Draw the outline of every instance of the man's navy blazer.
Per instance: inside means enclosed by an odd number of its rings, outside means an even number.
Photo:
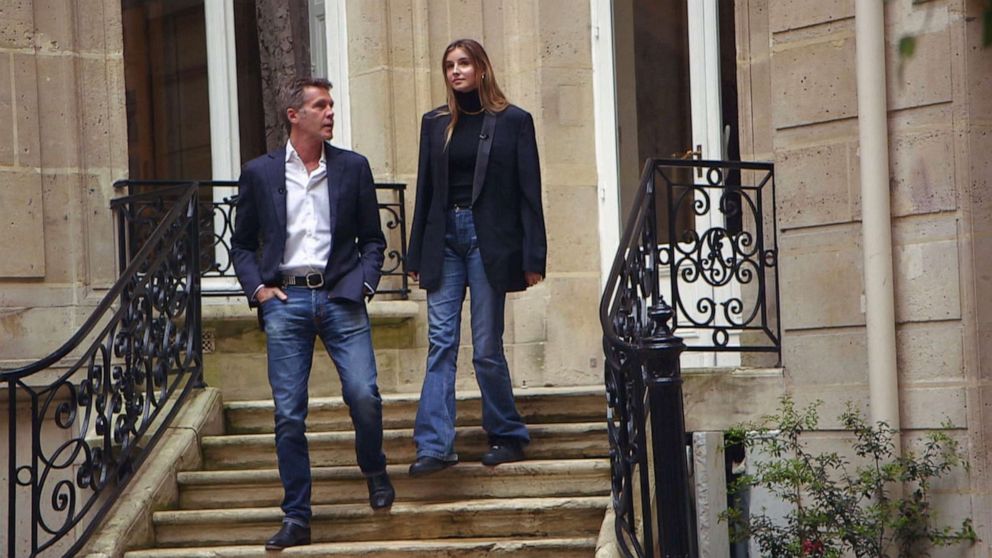
[[[473,183],[472,207],[479,247],[488,282],[497,290],[511,292],[526,290],[525,271],[546,275],[547,243],[542,204],[540,167],[532,115],[511,104],[503,112],[485,114],[481,131]],[[446,129],[450,119],[443,106],[425,114],[422,119],[415,212],[407,258],[407,270],[420,273],[420,286],[429,291],[440,287],[442,274],[448,191],[448,150],[446,146]]]
[[[365,282],[375,291],[378,285],[384,259],[385,239],[381,228],[374,182],[368,160],[362,155],[335,147],[325,141],[325,158],[332,238],[330,254],[325,269],[325,287],[329,297],[359,302],[363,300]],[[258,306],[252,295],[259,285],[282,286],[282,276],[279,266],[283,258],[287,231],[285,162],[286,150],[281,148],[248,162],[243,168],[239,181],[239,193],[231,251],[234,268],[251,307]]]

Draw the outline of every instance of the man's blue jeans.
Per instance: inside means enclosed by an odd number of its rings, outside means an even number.
[[[349,407],[355,430],[357,460],[361,470],[367,476],[385,471],[386,463],[382,448],[382,404],[377,385],[377,370],[372,347],[370,323],[364,303],[342,300],[329,300],[327,290],[313,290],[303,287],[286,287],[288,300],[284,302],[274,298],[263,303],[268,359],[268,375],[275,405],[275,427],[276,449],[280,476],[285,492],[282,508],[287,520],[308,527],[311,516],[311,474],[305,423],[308,410],[308,384],[312,363],[315,338],[319,335],[336,367],[342,384],[343,399]]]
[[[483,426],[491,443],[512,443],[523,446],[530,442],[529,434],[515,406],[511,381],[503,347],[505,292],[493,290],[487,279],[479,249],[471,210],[453,209],[447,215],[442,281],[439,289],[427,292],[429,345],[426,373],[416,418],[414,436],[418,457],[432,457],[444,460],[457,460],[454,448],[456,409],[455,404],[455,380],[457,356],[460,340],[461,312],[467,285],[470,290],[471,322],[474,368],[482,396]]]

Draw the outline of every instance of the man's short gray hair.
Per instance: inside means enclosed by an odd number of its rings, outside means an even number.
[[[316,87],[329,90],[333,87],[331,82],[325,78],[313,77],[295,78],[285,85],[280,93],[280,112],[287,134],[291,129],[291,124],[287,115],[287,109],[292,108],[298,110],[302,107],[304,100],[304,92],[307,87]]]

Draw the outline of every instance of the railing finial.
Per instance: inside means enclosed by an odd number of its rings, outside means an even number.
[[[651,321],[648,333],[649,337],[654,339],[663,338],[669,338],[673,337],[672,329],[669,325],[669,321],[673,318],[674,314],[672,307],[665,302],[664,297],[659,297],[658,302],[648,308],[647,314]]]

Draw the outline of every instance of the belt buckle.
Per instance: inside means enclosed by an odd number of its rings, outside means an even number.
[[[305,277],[306,286],[311,289],[317,289],[323,287],[324,283],[324,279],[322,273],[318,273],[308,273]]]

